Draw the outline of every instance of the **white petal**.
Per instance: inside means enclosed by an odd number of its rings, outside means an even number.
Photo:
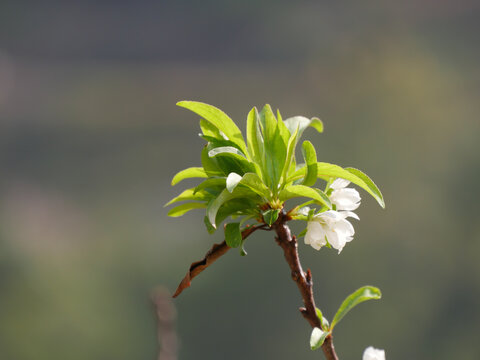
[[[353,226],[348,220],[343,219],[339,221],[338,221],[335,226],[335,230],[339,233],[341,233],[345,235],[346,236],[353,236],[355,232]]]
[[[336,232],[332,230],[328,230],[326,233],[327,239],[331,246],[336,249],[342,248],[344,245]]]
[[[360,219],[356,213],[349,211],[342,211],[341,214],[345,217],[343,218],[351,217],[355,219],[360,220]]]
[[[338,178],[334,180],[330,186],[330,188],[335,189],[340,189],[345,187],[349,185],[350,183],[350,181],[340,178]]]
[[[363,354],[362,360],[385,360],[385,351],[380,349],[377,349],[371,346],[367,348],[366,348]]]

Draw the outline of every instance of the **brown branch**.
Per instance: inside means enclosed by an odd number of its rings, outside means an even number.
[[[321,328],[320,320],[317,316],[315,302],[313,294],[313,289],[312,275],[309,268],[305,274],[302,268],[298,254],[298,248],[295,236],[292,236],[289,228],[286,223],[290,218],[283,211],[273,226],[277,236],[276,240],[279,246],[283,249],[285,258],[290,267],[292,279],[295,281],[303,299],[304,307],[299,309],[304,318],[308,321],[312,328],[316,327]],[[322,349],[327,360],[338,360],[333,343],[332,336],[328,335],[322,347]]]
[[[214,244],[202,260],[192,263],[187,273],[178,286],[173,296],[174,298],[181,294],[183,291],[191,285],[191,280],[195,277],[202,272],[220,257],[226,253],[226,252],[231,249],[224,241],[218,244]],[[242,239],[245,239],[251,234],[258,229],[264,229],[266,225],[262,224],[257,226],[250,226],[242,231]]]

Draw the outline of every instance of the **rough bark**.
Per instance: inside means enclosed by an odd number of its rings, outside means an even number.
[[[295,236],[291,236],[291,231],[286,223],[289,219],[288,216],[282,213],[279,218],[273,226],[277,236],[276,240],[279,246],[283,249],[285,258],[291,270],[292,279],[296,283],[302,297],[304,307],[300,308],[300,312],[309,323],[312,328],[316,327],[321,328],[320,321],[316,314],[316,308],[313,293],[313,286],[312,275],[309,269],[305,272],[303,271],[298,254],[298,248]],[[332,337],[330,334],[325,340],[322,349],[327,360],[338,360],[333,343]]]

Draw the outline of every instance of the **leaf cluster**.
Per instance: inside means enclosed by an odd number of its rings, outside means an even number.
[[[172,186],[187,178],[203,178],[202,182],[196,186],[186,190],[165,205],[185,202],[171,209],[167,215],[174,217],[181,216],[192,209],[206,208],[205,225],[211,234],[226,218],[241,219],[226,226],[226,240],[228,245],[232,247],[240,246],[242,242],[239,234],[244,223],[251,219],[270,226],[275,222],[286,201],[295,198],[308,198],[307,204],[317,205],[322,209],[331,209],[332,205],[325,191],[315,186],[318,179],[326,180],[327,184],[337,178],[344,178],[359,186],[373,196],[383,208],[384,204],[381,192],[370,178],[358,169],[341,167],[330,163],[318,162],[316,152],[312,143],[307,140],[301,143],[303,162],[297,163],[295,154],[296,146],[300,143],[302,134],[308,127],[312,127],[319,132],[323,132],[323,123],[317,118],[309,118],[297,116],[283,120],[279,111],[275,114],[267,103],[260,112],[255,107],[248,113],[246,128],[246,141],[237,125],[230,117],[218,108],[204,103],[191,101],[180,101],[177,105],[190,110],[201,117],[200,123],[201,137],[207,142],[201,152],[201,167],[191,167],[177,173],[172,180]],[[288,213],[294,218],[306,220],[298,206]]]

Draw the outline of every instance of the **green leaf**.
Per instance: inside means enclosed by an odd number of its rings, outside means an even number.
[[[211,123],[227,136],[227,138],[237,144],[244,153],[246,153],[246,146],[240,130],[230,117],[221,110],[213,106],[201,102],[189,101],[181,101],[176,104],[192,111]]]
[[[234,154],[246,159],[244,154],[241,151],[234,147],[230,146],[224,146],[220,147],[217,147],[210,150],[209,150],[208,154],[210,157],[214,157],[218,155],[227,153],[230,154]]]
[[[207,229],[207,232],[211,234],[213,234],[215,231],[216,230],[212,225],[209,220],[207,216],[205,216],[204,219],[204,223]]]
[[[214,199],[208,204],[207,209],[207,214],[208,218],[212,225],[212,226],[216,228],[216,216],[218,211],[223,204],[230,200],[241,197],[245,200],[258,198],[258,196],[250,190],[237,187],[231,194],[226,188]]]
[[[247,116],[247,135],[248,151],[253,161],[261,165],[263,157],[264,151],[264,142],[263,137],[260,130],[259,119],[259,115],[257,110],[254,106]]]
[[[385,203],[383,197],[383,196],[380,190],[373,181],[366,174],[359,170],[354,168],[349,167],[345,168],[345,169],[362,180],[368,187],[371,191],[370,194],[375,198],[382,208],[385,208]]]
[[[336,178],[342,178],[351,182],[359,186],[365,190],[376,199],[379,204],[383,207],[385,206],[382,195],[374,183],[364,174],[359,171],[360,170],[350,168],[350,170],[344,169],[337,165],[332,164],[328,163],[320,162],[317,165],[317,176],[321,178],[331,177]]]
[[[322,346],[324,342],[326,337],[330,334],[328,331],[324,331],[321,329],[317,327],[315,327],[312,331],[310,339],[310,344],[311,350],[316,350]]]
[[[298,138],[300,139],[304,131],[307,127],[311,126],[316,129],[319,133],[323,132],[323,124],[320,119],[316,118],[309,119],[303,116],[297,116],[286,119],[284,122],[286,126],[289,130],[292,135],[298,126]]]
[[[357,305],[365,301],[375,299],[381,299],[381,292],[378,288],[370,286],[365,286],[355,291],[345,299],[335,315],[333,319],[330,328],[330,332],[334,328],[337,323],[352,309]]]
[[[310,141],[304,141],[302,145],[302,152],[306,165],[306,173],[303,181],[303,185],[310,186],[314,185],[317,180],[317,158],[315,149],[313,145]]]
[[[275,132],[277,128],[277,121],[269,104],[266,104],[263,108],[259,115],[260,115],[260,122],[262,126],[264,138],[264,141],[267,142],[271,141],[271,139],[273,139]]]
[[[173,203],[183,201],[189,200],[204,201],[211,199],[211,195],[207,193],[203,192],[195,192],[195,188],[191,188],[184,191],[179,195],[171,200],[163,206],[165,207]]]
[[[190,167],[179,172],[174,176],[171,182],[172,187],[173,186],[177,184],[183,180],[189,178],[204,178],[208,177],[204,169],[200,167]]]
[[[190,202],[192,203],[186,203],[175,207],[170,210],[167,215],[171,217],[178,217],[183,215],[189,211],[195,209],[201,208],[205,208],[207,205],[204,203],[194,202]]]
[[[224,173],[223,169],[220,168],[217,159],[213,158],[210,158],[208,154],[209,150],[209,146],[207,145],[202,149],[201,156],[201,162],[204,170],[208,177],[220,176],[224,176],[229,175]]]
[[[240,182],[242,180],[242,176],[241,176],[236,173],[233,172],[229,174],[226,180],[226,187],[229,192],[232,193],[235,188]]]
[[[200,127],[204,136],[205,136],[217,139],[224,139],[224,138],[221,134],[218,128],[211,123],[205,120],[206,119],[201,119],[200,122]]]
[[[306,197],[311,198],[326,206],[330,209],[333,207],[327,195],[323,193],[320,189],[315,189],[307,186],[301,185],[291,185],[286,187],[280,192],[279,197],[280,201],[284,201],[296,197]]]
[[[278,209],[270,209],[261,213],[266,224],[268,224],[270,227],[278,218],[280,210]]]
[[[245,186],[252,190],[254,192],[263,197],[267,199],[271,199],[272,195],[270,189],[266,187],[266,186],[262,181],[259,176],[255,173],[247,173],[245,174],[244,174],[240,182],[240,184]]]
[[[297,141],[298,129],[298,127],[293,134],[290,137],[287,144],[287,150],[285,164],[282,173],[282,178],[284,179],[284,183],[288,182],[286,180],[288,176],[289,169],[290,167],[295,165],[295,149]]]
[[[329,327],[329,323],[328,321],[323,315],[320,309],[318,308],[316,308],[316,313],[318,318],[319,318],[321,325],[321,326],[324,331],[328,331]]]
[[[242,242],[242,237],[240,229],[240,224],[238,223],[227,223],[225,227],[225,240],[227,245],[232,248],[235,248],[240,246]]]
[[[198,192],[205,189],[207,191],[215,189],[216,190],[220,189],[221,190],[226,187],[226,178],[224,177],[210,177],[201,183],[194,189],[194,193]]]

